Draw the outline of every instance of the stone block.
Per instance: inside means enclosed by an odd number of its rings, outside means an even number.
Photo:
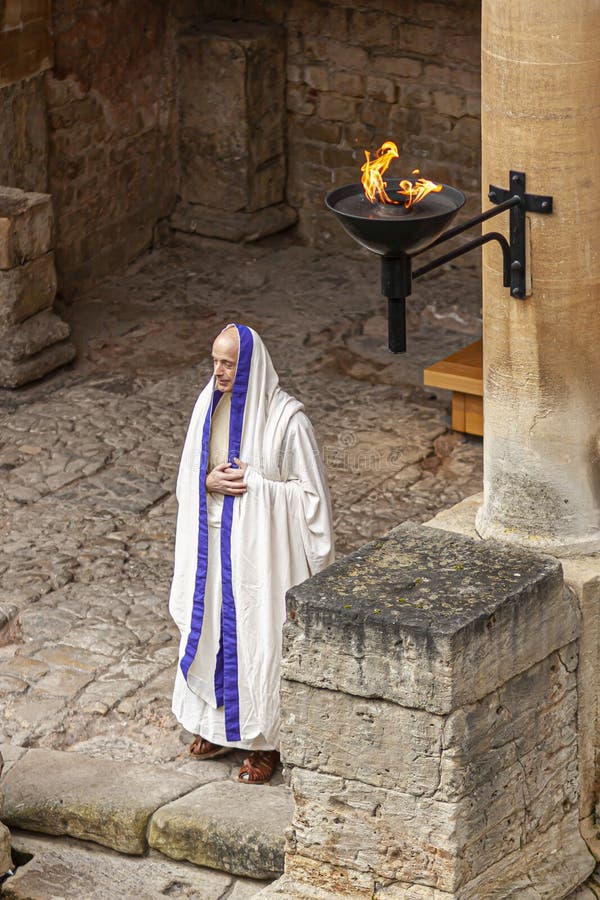
[[[391,79],[372,75],[368,75],[366,83],[366,90],[367,96],[375,99],[389,103],[393,103],[396,95],[396,89],[395,84]]]
[[[180,194],[184,201],[211,208],[218,219],[217,209],[232,212],[243,210],[250,212],[281,202],[284,196],[285,170],[284,143],[285,77],[284,44],[278,27],[246,23],[218,22],[204,27],[201,34],[187,33],[179,39],[180,97]]]
[[[18,185],[26,191],[44,192],[47,188],[48,174],[48,150],[46,105],[43,74],[24,81],[20,81],[0,90],[0,146],[2,150],[0,157],[0,185]]]
[[[11,839],[9,829],[0,821],[0,877],[8,872],[13,866],[11,850]]]
[[[77,353],[73,344],[68,340],[56,343],[27,358],[16,361],[0,356],[0,386],[8,388],[15,388],[41,378],[50,372],[72,361]]]
[[[0,327],[6,327],[21,322],[38,312],[52,306],[56,293],[56,275],[53,252],[49,252],[21,266],[0,272]]]
[[[31,357],[50,346],[68,338],[70,331],[69,325],[49,309],[47,309],[30,317],[23,322],[8,329],[0,335],[0,356],[11,361],[17,362]]]
[[[356,118],[356,110],[357,102],[355,98],[331,92],[319,95],[317,108],[319,117],[326,120],[330,120],[340,122],[353,122]]]
[[[564,589],[560,564],[554,559],[474,540],[406,524],[289,592],[283,667],[281,747],[296,805],[285,864],[290,897],[305,896],[300,885],[349,896],[378,896],[384,883],[389,897],[443,897],[476,900],[483,896],[511,896],[523,886],[535,885],[539,896],[562,896],[589,875],[594,861],[580,833],[578,820],[577,687],[579,616],[572,592]],[[560,888],[554,895],[549,887],[554,881]]]
[[[284,832],[291,822],[293,805],[288,789],[283,787],[252,788],[235,782],[220,782],[204,786],[161,808],[152,816],[149,834],[149,845],[174,859],[186,859],[197,864],[253,878],[274,878],[283,871]]]
[[[10,834],[7,827],[0,821],[0,878],[13,867],[12,859]],[[4,767],[4,762],[2,754],[0,752],[0,776]],[[0,788],[0,814],[2,813],[3,803],[3,793]]]
[[[9,269],[46,254],[53,247],[53,213],[50,195],[24,191],[14,188],[0,186],[0,269]]]
[[[353,41],[363,47],[393,47],[395,43],[396,24],[397,20],[394,16],[375,10],[366,11],[353,9],[351,15],[351,32],[353,36]]]
[[[400,78],[412,79],[419,80],[422,76],[423,63],[405,56],[383,56],[375,56],[373,60],[373,69]]]
[[[39,836],[17,831],[14,836],[14,846],[18,853],[33,857],[31,861],[19,867],[15,875],[3,886],[3,896],[10,900],[46,900],[60,896],[61,900],[98,900],[102,898],[118,898],[122,900],[153,900],[173,894],[179,898],[203,900],[219,900],[225,895],[230,896],[233,880],[229,875],[203,869],[184,863],[178,863],[155,854],[143,858],[127,857],[84,842],[65,838]]]
[[[282,711],[281,748],[286,767],[292,766],[355,778],[372,785],[409,791],[417,795],[431,793],[439,782],[442,753],[442,732],[445,719],[417,709],[411,709],[383,700],[362,698],[283,680],[281,690]],[[332,730],[336,740],[331,740]]]
[[[50,26],[50,7],[48,2],[44,15],[26,23],[20,21],[18,27],[0,32],[0,88],[32,77],[52,67],[53,63],[53,42]]]
[[[92,758],[73,752],[32,749],[14,765],[3,786],[5,792],[4,821],[10,826],[47,834],[66,835],[96,842],[124,853],[141,854],[147,849],[146,832],[148,821],[157,808],[196,788],[199,782],[193,776],[162,767]]]
[[[477,542],[430,528],[406,524],[339,561],[320,574],[288,592],[288,620],[284,628],[283,676],[287,679],[365,697],[377,697],[442,715],[485,696],[514,676],[576,638],[580,628],[579,613],[574,597],[563,589],[561,565],[554,559],[487,542]]]
[[[200,204],[180,202],[171,216],[170,224],[175,230],[233,241],[242,241],[251,242],[284,230],[295,224],[298,218],[297,213],[293,208],[283,203],[278,204],[253,212],[244,211],[232,212],[220,211],[217,216],[214,209]]]

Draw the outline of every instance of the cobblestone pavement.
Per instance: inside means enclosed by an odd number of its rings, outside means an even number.
[[[338,551],[345,554],[404,520],[423,521],[481,488],[481,442],[449,431],[449,396],[435,396],[421,387],[421,367],[473,340],[479,328],[478,278],[474,270],[451,271],[418,283],[412,303],[408,355],[392,357],[386,349],[377,260],[327,256],[284,239],[240,247],[198,239],[162,247],[61,312],[71,323],[79,354],[76,364],[29,388],[0,394],[0,468],[3,478],[0,529],[3,552],[0,564],[0,700],[4,757],[8,766],[29,747],[69,749],[113,758],[168,763],[183,770],[199,765],[187,756],[185,739],[169,709],[178,643],[167,610],[176,509],[173,493],[181,445],[195,397],[210,373],[209,349],[215,333],[228,321],[243,321],[259,330],[271,352],[283,386],[302,400],[316,428],[331,483]],[[234,776],[240,755],[206,764],[216,780]]]

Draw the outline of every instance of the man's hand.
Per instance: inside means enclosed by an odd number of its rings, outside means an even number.
[[[244,494],[248,487],[243,483],[244,473],[248,466],[236,459],[235,461],[239,468],[232,468],[229,462],[223,463],[216,466],[206,477],[206,489],[211,493],[220,493],[226,495],[238,496]]]

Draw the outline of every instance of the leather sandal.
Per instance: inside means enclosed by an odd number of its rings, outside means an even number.
[[[224,755],[230,752],[232,748],[213,744],[199,735],[197,735],[189,748],[190,754],[197,759],[213,759]]]
[[[277,766],[279,759],[279,752],[275,750],[270,751],[259,751],[251,752],[245,760],[239,771],[237,780],[242,783],[247,784],[257,784],[261,785],[269,782]]]

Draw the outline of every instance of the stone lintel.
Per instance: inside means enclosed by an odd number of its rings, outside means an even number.
[[[441,715],[482,697],[580,635],[577,604],[571,593],[563,591],[562,568],[557,560],[499,544],[479,542],[427,527],[405,524],[341,560],[313,578],[288,592],[288,620],[285,626],[283,678],[366,697],[379,697]]]
[[[41,256],[48,252],[53,247],[53,212],[50,194],[26,192],[16,188],[0,186],[0,269],[9,269]]]

